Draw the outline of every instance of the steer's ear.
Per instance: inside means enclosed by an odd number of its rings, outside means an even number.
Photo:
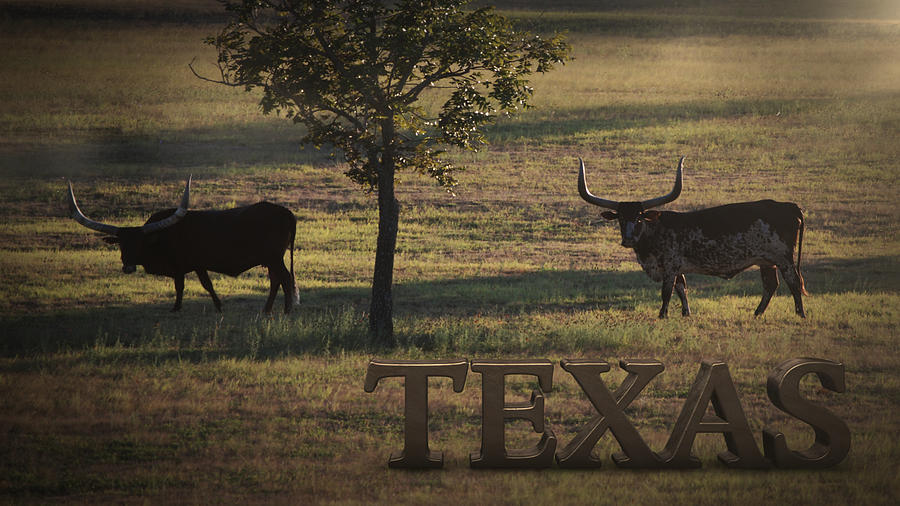
[[[106,236],[102,239],[107,243],[111,244],[115,244],[119,243],[119,238],[116,236]]]
[[[613,220],[618,219],[618,214],[614,212],[610,211],[606,211],[602,213],[601,214],[601,215],[604,219],[609,220]]]
[[[651,211],[645,211],[642,215],[643,219],[646,221],[651,222],[656,221],[659,217],[661,213],[659,211],[653,210],[649,210]]]

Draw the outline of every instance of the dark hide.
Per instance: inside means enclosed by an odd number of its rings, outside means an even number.
[[[633,248],[644,271],[655,281],[662,283],[662,306],[659,314],[660,318],[666,317],[670,298],[674,288],[682,303],[682,315],[690,315],[686,292],[685,273],[696,273],[730,278],[755,264],[760,267],[764,290],[763,297],[755,312],[756,316],[763,314],[778,285],[776,267],[792,292],[797,314],[805,318],[801,295],[807,293],[799,268],[802,251],[802,238],[804,225],[802,212],[796,204],[764,200],[760,201],[731,204],[690,212],[644,210],[640,202],[620,202],[616,212],[604,211],[603,218],[619,220],[623,246]],[[797,260],[795,265],[793,254],[797,245]]]
[[[171,277],[175,282],[176,299],[173,311],[181,309],[185,274],[195,272],[203,286],[211,295],[217,311],[221,311],[221,303],[214,290],[208,275],[210,271],[236,276],[255,266],[267,267],[271,285],[264,311],[270,313],[279,287],[283,289],[285,314],[290,312],[295,296],[293,269],[293,247],[297,220],[291,211],[281,206],[266,202],[224,210],[190,211],[179,221],[170,227],[146,234],[138,227],[120,228],[117,236],[111,236],[106,239],[120,245],[124,272],[133,272],[136,265],[142,265],[147,273]],[[153,213],[146,223],[157,222],[173,214],[175,208]],[[291,271],[287,270],[283,261],[284,251],[291,249]]]

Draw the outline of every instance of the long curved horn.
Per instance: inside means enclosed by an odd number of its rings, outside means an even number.
[[[614,211],[618,209],[619,202],[600,198],[590,193],[586,186],[585,175],[585,169],[583,160],[579,156],[580,167],[579,172],[578,187],[579,193],[584,200],[591,204],[610,209]]]
[[[69,211],[72,218],[82,225],[93,230],[101,232],[110,235],[118,235],[119,231],[119,227],[114,226],[91,220],[84,215],[79,208],[75,199],[72,186],[70,181],[67,181],[68,185],[68,195]]]
[[[178,207],[172,215],[162,220],[146,224],[141,227],[142,232],[146,234],[167,228],[177,223],[186,215],[189,204],[190,187],[192,176],[189,175],[181,202]]]
[[[668,195],[647,200],[641,202],[643,209],[646,210],[674,201],[680,194],[682,189],[682,179],[684,156],[682,156],[678,164],[675,183],[672,191]]]

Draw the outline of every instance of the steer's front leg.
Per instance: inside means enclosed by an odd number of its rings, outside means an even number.
[[[175,304],[171,311],[176,312],[180,310],[182,305],[182,301],[184,288],[184,274],[182,273],[173,276],[176,293],[176,299]]]
[[[676,278],[674,284],[675,292],[679,297],[681,301],[682,307],[682,316],[690,316],[691,312],[688,301],[686,291],[686,280],[683,274],[679,274]]]
[[[662,285],[661,293],[662,305],[659,314],[659,318],[662,319],[667,317],[668,308],[669,302],[673,292],[675,281],[675,276],[665,276]]]

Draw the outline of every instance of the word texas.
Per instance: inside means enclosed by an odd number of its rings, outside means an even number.
[[[482,438],[480,451],[470,454],[470,466],[474,468],[547,468],[555,462],[560,468],[598,468],[602,461],[591,454],[600,436],[609,430],[622,449],[611,457],[617,466],[628,468],[688,468],[700,466],[700,460],[690,453],[697,433],[722,433],[728,449],[717,456],[724,465],[735,468],[822,468],[835,465],[846,457],[850,448],[850,433],[847,425],[830,411],[803,398],[799,388],[801,378],[814,373],[824,388],[837,392],[845,390],[843,364],[821,359],[801,358],[784,361],[768,375],[767,396],[777,408],[810,425],[815,431],[815,441],[807,450],[788,449],[784,434],[770,429],[763,430],[764,456],[760,453],[748,424],[727,366],[724,362],[704,361],[663,451],[658,453],[652,451],[623,412],[665,366],[656,360],[621,360],[620,367],[629,374],[613,394],[605,384],[601,375],[611,369],[607,362],[595,360],[561,360],[561,367],[574,377],[598,413],[566,446],[557,452],[557,439],[544,420],[544,393],[552,389],[553,364],[549,360],[515,361],[472,360],[471,370],[482,375]],[[366,392],[373,392],[381,378],[403,376],[405,392],[405,431],[403,452],[391,455],[388,466],[403,468],[437,468],[443,465],[443,454],[428,448],[428,378],[436,376],[451,377],[455,392],[463,391],[469,366],[468,359],[431,361],[393,361],[373,360],[369,363],[364,387]],[[505,421],[517,419],[530,421],[535,431],[543,434],[535,447],[510,449],[505,446]],[[528,375],[537,377],[540,389],[532,392],[530,402],[506,403],[504,396],[506,375]],[[715,415],[706,415],[711,402]]]

